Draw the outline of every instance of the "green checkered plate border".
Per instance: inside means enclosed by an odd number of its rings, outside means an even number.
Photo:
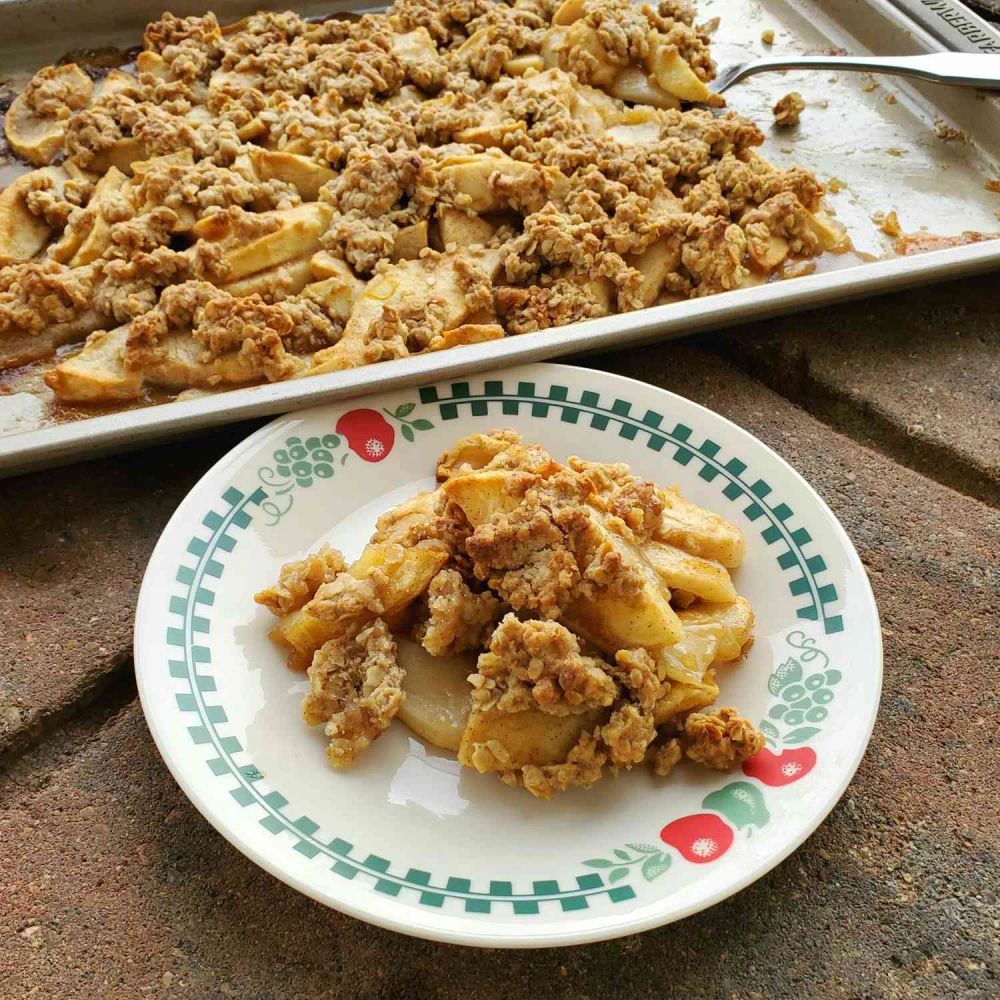
[[[390,395],[394,405],[374,407],[330,407],[340,429],[352,420],[380,439],[373,458],[370,438],[359,446],[348,433],[328,435],[319,441],[288,435],[282,449],[271,449],[281,420],[251,437],[198,485],[181,511],[189,533],[179,560],[175,540],[170,591],[154,616],[166,620],[162,634],[174,709],[194,755],[180,767],[203,769],[194,782],[202,787],[204,775],[258,828],[273,837],[278,847],[329,871],[337,879],[419,911],[437,911],[454,923],[458,912],[473,920],[489,914],[521,918],[582,912],[625,913],[650,897],[650,883],[670,868],[671,852],[639,843],[616,849],[611,860],[578,861],[575,873],[561,865],[557,878],[520,878],[504,872],[451,871],[436,864],[417,867],[370,843],[359,844],[346,830],[329,831],[294,804],[257,768],[228,713],[215,670],[213,617],[230,558],[247,529],[266,532],[292,514],[297,498],[320,483],[328,466],[336,490],[339,476],[391,467],[374,465],[442,431],[452,439],[485,417],[478,429],[504,425],[504,417],[579,427],[632,442],[669,460],[670,465],[713,486],[743,513],[744,531],[758,531],[787,589],[794,618],[809,634],[806,643],[844,639],[845,604],[828,568],[828,557],[771,477],[752,474],[757,464],[727,441],[731,425],[712,426],[689,416],[693,405],[674,406],[675,397],[618,378],[560,366],[538,364],[511,377],[459,380]],[[357,914],[399,929],[460,941],[464,936],[450,931],[413,929],[412,920],[373,913],[323,892],[319,897]],[[151,719],[151,728],[176,776],[204,813],[203,799],[178,772],[176,749],[164,750],[163,723]],[[142,613],[137,620],[137,659],[141,659],[140,680],[152,666],[144,651],[148,644]],[[215,814],[208,817],[257,861],[258,855]],[[296,885],[279,860],[264,866]],[[764,723],[771,744],[781,745],[779,729]],[[796,743],[795,733],[819,733],[814,727],[797,729],[786,741]],[[635,839],[649,838],[649,831],[634,831]],[[145,583],[140,612],[149,599]],[[194,496],[204,505],[196,517]],[[648,406],[650,391],[660,399]],[[298,885],[315,896],[314,886]],[[506,935],[494,943],[512,943]]]

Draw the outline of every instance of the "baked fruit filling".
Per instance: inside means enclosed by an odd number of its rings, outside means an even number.
[[[73,63],[41,70],[12,104],[4,122],[11,149],[34,167],[0,192],[0,368],[43,360],[67,345],[86,343],[54,362],[45,380],[63,403],[127,404],[144,398],[290,379],[491,340],[740,287],[780,274],[791,261],[847,247],[843,229],[821,209],[822,185],[805,169],[777,169],[754,152],[764,138],[755,123],[717,109],[707,35],[684,0],[639,7],[625,0],[397,1],[384,13],[314,22],[292,13],[261,13],[222,27],[213,14],[182,18],[167,14],[147,28],[133,74],[114,69],[97,82]]]
[[[307,723],[325,728],[329,761],[338,768],[348,765],[398,717],[429,744],[457,753],[460,763],[544,798],[575,785],[589,786],[607,773],[647,763],[663,777],[684,757],[704,766],[728,770],[761,750],[765,737],[733,708],[712,708],[719,695],[716,668],[738,661],[753,641],[754,611],[736,591],[729,573],[743,561],[744,541],[737,527],[683,499],[678,492],[632,476],[627,466],[570,458],[565,465],[509,430],[462,437],[437,463],[438,488],[420,494],[383,515],[362,555],[351,564],[328,546],[282,569],[278,582],[255,597],[281,619],[270,635],[287,652],[289,665],[308,673],[310,688],[302,710]]]

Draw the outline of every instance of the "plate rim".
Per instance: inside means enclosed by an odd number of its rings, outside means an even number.
[[[539,362],[476,374],[505,376],[508,371],[526,372],[540,369],[545,379],[559,371],[582,373],[682,401],[750,439],[805,487],[808,495],[830,519],[848,558],[864,584],[863,596],[874,612],[873,678],[877,697],[873,699],[866,724],[841,778],[806,823],[803,831],[738,877],[669,914],[655,912],[666,896],[628,914],[608,913],[589,928],[569,923],[566,930],[540,931],[527,923],[519,933],[490,933],[490,925],[450,917],[460,925],[455,928],[426,924],[409,920],[341,898],[294,873],[259,851],[215,810],[212,797],[201,792],[173,751],[171,739],[157,727],[152,710],[152,667],[142,668],[145,621],[154,614],[153,601],[163,595],[152,579],[151,570],[166,550],[166,537],[206,484],[240,460],[285,421],[301,419],[314,410],[339,406],[349,401],[337,400],[282,415],[257,429],[219,458],[190,488],[162,529],[145,568],[137,602],[133,633],[134,665],[138,694],[146,723],[161,758],[175,781],[201,816],[236,849],[257,866],[313,900],[358,920],[412,937],[465,946],[517,949],[568,946],[610,940],[670,924],[717,905],[766,875],[793,854],[818,829],[844,795],[869,746],[880,704],[884,674],[884,647],[880,614],[868,575],[851,538],[832,509],[804,475],[756,435],[708,407],[668,389],[627,376],[578,365]],[[350,402],[363,404],[366,399],[401,391],[389,387]],[[437,386],[448,379],[427,383]]]

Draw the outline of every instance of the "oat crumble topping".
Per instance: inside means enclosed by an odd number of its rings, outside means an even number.
[[[778,100],[773,107],[773,112],[776,125],[782,127],[793,127],[799,125],[800,115],[806,105],[799,92],[790,92]]]
[[[687,716],[681,738],[681,742],[687,757],[707,767],[722,770],[726,770],[759,752],[764,746],[764,736],[732,707],[724,707],[708,713],[695,712]]]
[[[692,6],[675,0],[639,7],[626,0],[583,0],[579,3],[399,0],[384,13],[311,24],[293,13],[260,13],[224,30],[214,16],[164,16],[147,27],[134,75],[115,70],[98,87],[76,66],[47,67],[36,75],[6,120],[11,143],[40,168],[0,197],[0,232],[21,233],[0,246],[0,292],[0,339],[19,342],[57,320],[68,331],[112,331],[55,365],[46,378],[61,400],[80,403],[121,401],[146,389],[208,388],[262,382],[395,359],[488,337],[513,336],[632,309],[735,289],[777,272],[787,257],[806,258],[844,245],[843,235],[821,211],[822,186],[808,171],[773,167],[753,151],[764,140],[758,126],[736,115],[691,106],[719,102],[704,86],[714,75],[706,27],[697,27]],[[162,340],[162,300],[171,287],[207,281],[240,302],[219,299],[198,327],[172,324],[170,336],[206,347],[178,373],[150,346]],[[83,295],[60,291],[57,305],[41,287],[56,276]],[[329,260],[340,262],[343,280],[329,284]]]
[[[325,726],[331,763],[344,767],[372,743],[398,712],[427,740],[458,751],[460,763],[542,798],[645,763],[664,777],[683,759],[718,770],[733,768],[763,748],[763,735],[733,708],[710,709],[716,698],[715,665],[737,661],[752,642],[753,614],[747,602],[718,582],[742,561],[743,541],[735,527],[668,490],[632,474],[627,466],[570,458],[565,465],[512,430],[500,429],[461,437],[436,463],[438,488],[415,496],[382,515],[364,553],[350,565],[329,546],[283,567],[276,584],[255,597],[281,620],[271,635],[289,654],[289,666],[309,671],[310,691],[303,708],[307,723]],[[468,680],[467,716],[459,719],[433,702],[439,661]],[[183,297],[165,296],[175,320],[228,304],[205,284]],[[701,598],[707,572],[717,604]],[[672,554],[666,562],[653,556],[666,545]],[[420,694],[403,704],[409,684]]]

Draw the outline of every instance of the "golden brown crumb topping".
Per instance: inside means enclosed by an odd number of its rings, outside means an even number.
[[[25,185],[24,208],[47,227],[4,260],[47,254],[70,267],[95,267],[86,310],[91,329],[141,319],[156,308],[165,288],[194,279],[228,287],[237,299],[257,295],[286,315],[261,314],[260,333],[241,337],[235,329],[258,305],[213,307],[230,315],[220,338],[216,321],[196,339],[227,349],[186,366],[192,384],[210,384],[221,360],[234,383],[272,380],[401,358],[498,335],[527,333],[669,301],[733,289],[780,270],[787,256],[806,257],[844,245],[843,234],[818,216],[822,186],[804,169],[777,169],[754,153],[763,133],[745,118],[686,105],[719,103],[704,85],[714,74],[706,31],[696,26],[691,5],[671,0],[647,7],[620,0],[494,2],[490,0],[401,0],[384,13],[311,23],[292,13],[260,12],[223,31],[215,18],[166,15],[148,26],[134,77],[118,70],[96,89],[77,67],[46,68],[27,87],[23,104],[34,121],[56,123],[42,146],[30,147],[33,163],[53,163],[50,149],[65,154],[65,179],[40,174]],[[0,310],[0,329],[39,330],[50,320],[29,296],[14,310]],[[144,328],[132,334],[124,365],[155,385],[163,357],[133,349],[150,335]],[[309,263],[318,250],[340,262],[355,288],[335,294]],[[126,224],[145,229],[153,212],[175,213],[154,246],[133,241]],[[115,371],[101,371],[88,399],[120,392]],[[376,311],[363,291],[368,280],[396,288]],[[473,246],[496,252],[488,266]]]
[[[508,613],[493,632],[488,650],[479,657],[477,673],[471,676],[473,703],[481,709],[493,709],[511,714],[533,706],[551,715],[564,715],[611,705],[617,695],[617,685],[608,673],[604,661],[582,654],[577,637],[560,623],[544,621],[522,621]]]
[[[572,528],[567,519],[536,501],[524,502],[514,512],[495,514],[489,523],[479,526],[467,541],[467,549],[474,562],[474,570],[478,578],[482,579],[516,610],[533,611],[547,617],[557,617],[572,598],[582,576],[564,527]]]
[[[727,770],[761,751],[765,742],[763,734],[733,708],[725,707],[707,713],[695,712],[689,715],[685,721],[681,740],[686,756],[706,767],[722,770]]]
[[[597,736],[586,733],[569,752],[565,762],[553,765],[528,765],[517,771],[507,771],[500,774],[505,783],[523,787],[537,798],[550,799],[554,791],[564,791],[572,787],[588,787],[601,779],[608,757]]]
[[[332,762],[346,765],[386,727],[407,689],[414,693],[403,718],[422,737],[459,753],[459,762],[544,798],[571,787],[591,785],[605,774],[648,762],[656,774],[666,776],[682,758],[716,769],[730,769],[762,749],[763,735],[733,709],[708,710],[719,694],[714,667],[738,659],[752,640],[753,612],[729,581],[726,567],[739,565],[743,540],[734,525],[633,474],[626,465],[573,458],[565,465],[509,428],[462,437],[437,460],[438,489],[417,494],[384,514],[360,558],[349,566],[328,547],[282,568],[277,584],[255,597],[282,619],[271,635],[289,651],[289,665],[299,669],[311,661],[307,720],[327,724]],[[182,321],[227,301],[195,285],[171,310]],[[470,683],[467,716],[456,717],[455,668]],[[403,660],[410,678],[396,660],[392,634],[406,637]],[[443,684],[442,703],[435,703],[433,688]]]
[[[804,101],[798,92],[790,92],[778,100],[773,107],[773,112],[776,126],[791,127],[799,125],[800,115],[805,107]]]
[[[648,748],[646,758],[650,763],[655,774],[659,777],[668,777],[673,769],[681,760],[683,756],[683,751],[679,740],[675,737],[666,740],[661,743],[655,743]]]
[[[648,574],[635,555],[636,532],[629,526],[629,519],[642,531],[645,514],[623,490],[613,491],[609,501],[599,497],[588,474],[557,466],[545,475],[530,474],[527,468],[539,469],[537,452],[522,453],[516,446],[499,453],[489,465],[527,460],[527,467],[517,476],[508,477],[508,488],[521,492],[519,502],[510,510],[501,510],[475,529],[465,543],[477,578],[485,580],[513,609],[557,619],[574,600],[582,597],[594,599],[602,595],[628,600],[641,589]],[[647,493],[632,483],[627,488],[644,497]],[[659,500],[650,494],[653,509],[659,511]]]
[[[29,82],[23,93],[25,104],[38,116],[54,119],[68,119],[73,112],[85,107],[91,97],[92,85],[84,73],[75,66],[51,66],[41,69]]]
[[[656,735],[654,719],[651,714],[630,703],[625,703],[615,710],[608,721],[599,730],[601,742],[607,747],[609,764],[628,767],[642,763],[645,757],[647,748]]]
[[[91,268],[71,268],[51,261],[21,263],[0,269],[0,328],[9,327],[38,333],[48,325],[70,322],[85,308],[93,295],[95,276]]]
[[[331,581],[347,568],[347,564],[339,550],[324,545],[300,560],[288,563],[283,566],[276,584],[259,592],[254,599],[277,615],[285,615],[302,607],[313,597],[320,586]]]
[[[396,644],[384,621],[378,618],[356,633],[339,636],[326,642],[316,653],[308,671],[310,690],[303,705],[303,718],[311,725],[322,725],[330,741],[326,755],[333,765],[339,767],[348,765],[386,729],[397,713],[404,697],[401,687],[403,672],[396,659]]]
[[[382,580],[377,577],[359,578],[348,572],[338,574],[333,580],[322,584],[308,606],[309,614],[326,621],[338,629],[347,627],[350,622],[373,617],[381,614],[386,610],[380,594]]]
[[[453,569],[444,569],[431,580],[427,593],[427,620],[419,627],[417,635],[426,650],[436,656],[453,654],[480,648],[501,614],[502,604],[489,590],[475,594],[468,586],[460,573]]]
[[[539,284],[526,287],[501,287],[496,290],[495,299],[497,310],[510,334],[517,334],[531,332],[606,315],[607,307],[598,293],[583,282],[565,278],[543,279]]]

